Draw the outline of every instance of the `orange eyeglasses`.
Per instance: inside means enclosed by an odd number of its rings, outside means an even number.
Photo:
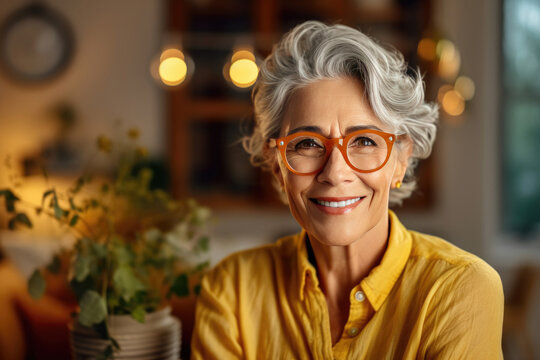
[[[371,129],[363,129],[351,133],[345,137],[329,139],[322,135],[312,132],[299,132],[280,138],[270,140],[270,147],[277,147],[288,169],[293,173],[299,175],[311,175],[319,172],[325,165],[334,147],[337,146],[349,166],[356,171],[363,173],[375,172],[385,166],[390,156],[396,136],[393,134]]]

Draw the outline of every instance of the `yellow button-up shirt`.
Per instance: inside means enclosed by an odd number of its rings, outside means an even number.
[[[320,288],[315,268],[308,259],[304,232],[293,236],[283,238],[274,244],[234,254],[225,259],[204,277],[196,312],[196,323],[192,339],[192,359],[199,359],[489,359],[502,359],[501,341],[503,310],[503,292],[499,276],[487,263],[439,238],[407,230],[399,221],[394,213],[390,212],[390,233],[386,250],[380,264],[350,291],[349,317],[339,341],[332,346],[329,315],[325,298]]]

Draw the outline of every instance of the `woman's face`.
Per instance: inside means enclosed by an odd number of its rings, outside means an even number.
[[[285,190],[292,214],[309,235],[324,244],[345,246],[372,234],[381,228],[386,229],[389,195],[390,188],[404,176],[410,151],[399,151],[395,145],[388,161],[382,169],[369,173],[360,173],[349,167],[338,148],[332,150],[325,166],[315,175],[296,175],[289,171],[276,150],[276,159],[273,169]],[[329,138],[336,138],[346,136],[352,127],[364,126],[387,132],[392,132],[375,115],[363,95],[363,88],[360,82],[351,78],[342,78],[320,81],[298,90],[293,95],[284,115],[280,137],[286,136],[302,128],[309,127],[309,131],[317,132]],[[360,199],[349,206],[338,207],[325,206],[323,202],[335,202]]]

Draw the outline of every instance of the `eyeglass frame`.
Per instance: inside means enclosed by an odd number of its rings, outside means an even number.
[[[358,172],[363,173],[369,173],[377,171],[384,167],[389,160],[393,146],[396,140],[396,135],[394,134],[372,129],[362,129],[353,132],[343,137],[337,138],[328,138],[318,133],[305,131],[294,133],[284,137],[278,138],[269,138],[269,146],[277,148],[289,171],[296,175],[305,176],[316,174],[325,167],[334,147],[338,148],[349,167]],[[371,170],[362,170],[355,167],[350,161],[344,144],[348,144],[351,138],[364,133],[373,133],[380,136],[385,140],[387,147],[387,151],[386,158],[380,166]],[[324,160],[320,168],[308,173],[302,173],[294,170],[287,160],[286,149],[289,142],[300,136],[310,136],[318,138],[324,145],[325,149],[327,149]]]

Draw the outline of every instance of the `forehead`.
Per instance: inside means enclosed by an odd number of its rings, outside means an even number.
[[[319,81],[297,90],[291,97],[283,118],[281,133],[283,135],[293,132],[295,128],[310,126],[320,128],[323,135],[337,136],[344,135],[347,128],[362,126],[378,128],[384,131],[390,130],[377,117],[370,106],[368,101],[364,94],[364,88],[360,81],[352,78],[339,78]]]

